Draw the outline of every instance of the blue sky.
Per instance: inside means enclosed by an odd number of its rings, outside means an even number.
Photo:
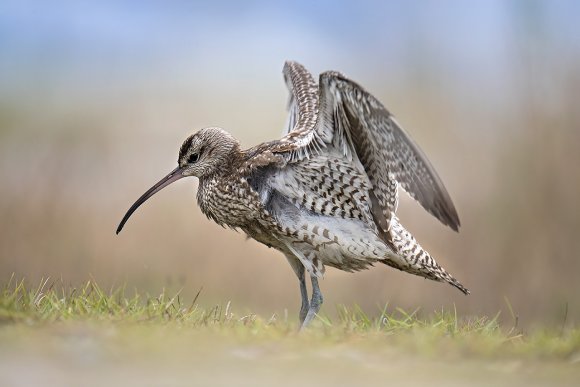
[[[0,83],[4,91],[31,87],[33,93],[35,84],[72,82],[76,84],[104,77],[114,82],[137,82],[155,76],[169,80],[184,77],[204,77],[213,82],[242,77],[256,78],[265,72],[280,68],[285,59],[299,59],[317,71],[334,68],[350,73],[355,71],[373,76],[393,77],[392,81],[427,71],[444,76],[464,77],[467,84],[476,72],[479,79],[495,80],[500,84],[506,68],[514,65],[513,51],[527,42],[553,47],[557,55],[580,55],[580,32],[576,18],[580,13],[580,1],[382,1],[342,2],[331,1],[263,2],[258,1],[240,2],[233,1],[201,2],[175,1],[171,2],[93,1],[30,2],[7,0],[0,5]]]

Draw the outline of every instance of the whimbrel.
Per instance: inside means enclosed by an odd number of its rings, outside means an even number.
[[[377,262],[432,280],[449,283],[467,295],[469,291],[435,261],[432,257],[401,224],[396,216],[399,186],[443,223],[457,232],[460,225],[458,214],[444,185],[426,156],[383,105],[363,88],[340,73],[332,71],[322,73],[317,84],[311,74],[297,62],[286,62],[283,72],[290,94],[288,125],[282,138],[242,150],[238,141],[225,130],[215,127],[205,128],[188,137],[180,148],[177,167],[140,197],[127,212],[117,230],[118,234],[132,213],[151,196],[166,186],[184,177],[193,176],[200,178],[197,199],[202,212],[218,224],[243,231],[250,237],[283,253],[298,277],[302,301],[300,312],[301,327],[307,326],[318,312],[323,300],[318,281],[328,266],[351,272],[365,269]],[[305,272],[311,277],[312,297],[308,299]]]

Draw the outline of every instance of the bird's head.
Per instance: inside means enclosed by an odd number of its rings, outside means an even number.
[[[132,205],[123,218],[117,229],[117,234],[121,231],[125,223],[136,209],[148,199],[163,188],[184,177],[193,176],[200,178],[208,177],[227,167],[229,161],[234,153],[239,152],[239,142],[231,135],[223,129],[215,127],[211,127],[202,129],[187,138],[182,145],[179,152],[178,161],[178,167],[176,168],[147,191]]]
[[[239,142],[231,135],[223,129],[215,127],[202,129],[190,136],[185,140],[180,149],[178,159],[178,168],[183,176],[193,176],[202,178],[213,174],[217,172],[226,164],[232,153],[239,149]]]

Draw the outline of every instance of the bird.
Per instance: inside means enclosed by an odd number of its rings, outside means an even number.
[[[247,236],[282,253],[286,258],[298,278],[301,300],[299,316],[300,329],[307,327],[319,313],[323,300],[318,281],[324,275],[326,266],[349,272],[361,271],[379,263],[435,281],[448,283],[467,295],[469,291],[434,259],[401,224],[397,216],[399,188],[405,191],[438,220],[455,231],[459,231],[460,221],[454,205],[441,179],[424,153],[383,104],[361,86],[337,71],[326,71],[319,75],[318,83],[304,66],[293,60],[284,63],[283,76],[289,91],[288,120],[281,138],[243,150],[238,140],[225,130],[217,127],[204,128],[189,136],[180,147],[177,167],[147,191],[130,207],[116,230],[117,235],[135,210],[158,191],[181,178],[193,176],[198,178],[197,202],[203,214],[221,226],[245,232]],[[310,277],[312,293],[309,299],[306,277]]]

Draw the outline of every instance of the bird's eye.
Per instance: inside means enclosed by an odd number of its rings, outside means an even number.
[[[198,161],[199,155],[198,153],[193,153],[189,156],[188,161],[188,163],[192,164]]]

